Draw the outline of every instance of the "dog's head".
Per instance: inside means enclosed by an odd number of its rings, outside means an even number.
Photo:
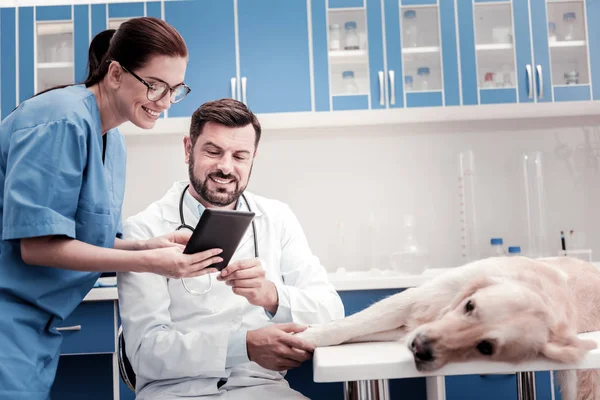
[[[485,359],[515,363],[531,359],[542,355],[552,360],[565,363],[577,362],[589,350],[595,348],[595,342],[578,339],[573,327],[568,326],[544,300],[536,288],[513,280],[495,280],[491,278],[483,278],[473,282],[456,296],[454,300],[441,314],[437,320],[423,325],[414,330],[407,338],[407,344],[413,353],[417,369],[424,371],[432,371],[440,368],[449,362]]]

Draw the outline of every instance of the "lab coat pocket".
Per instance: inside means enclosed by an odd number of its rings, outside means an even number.
[[[209,315],[218,313],[219,309],[215,292],[216,274],[212,274],[211,278],[213,287],[207,293],[199,295],[195,295],[187,292],[181,279],[170,279],[168,284],[171,297],[171,312],[177,312],[177,310],[189,310],[191,306],[195,315]],[[208,290],[211,286],[208,275],[205,275],[193,278],[185,278],[185,284],[190,291],[202,293]]]
[[[110,236],[110,232],[111,217],[109,213],[101,213],[89,211],[81,207],[78,207],[75,218],[76,222],[76,239],[97,246],[106,246],[108,236]]]

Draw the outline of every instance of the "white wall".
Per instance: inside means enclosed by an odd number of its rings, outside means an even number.
[[[599,256],[600,222],[600,128],[579,126],[586,122],[558,120],[536,123],[488,121],[476,124],[456,124],[450,127],[434,126],[393,126],[316,129],[297,131],[264,131],[249,188],[255,193],[287,202],[300,219],[312,249],[331,272],[343,265],[349,270],[389,267],[389,254],[401,248],[403,237],[403,214],[416,215],[418,240],[429,250],[431,267],[455,266],[466,261],[461,255],[458,174],[458,153],[472,149],[475,159],[475,190],[479,251],[484,256],[488,250],[490,237],[503,236],[506,245],[519,245],[527,251],[527,233],[522,154],[531,151],[542,151],[548,231],[551,254],[555,255],[560,246],[559,231],[572,229],[586,234],[586,244]],[[182,135],[158,135],[154,136],[127,136],[128,167],[124,217],[130,216],[164,194],[174,180],[187,179],[187,168],[183,161]],[[343,226],[344,242],[340,245],[340,222]]]

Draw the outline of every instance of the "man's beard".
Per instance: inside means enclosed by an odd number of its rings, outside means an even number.
[[[188,166],[190,183],[196,192],[209,204],[216,207],[224,207],[236,202],[247,187],[248,186],[240,187],[240,182],[232,175],[225,175],[222,171],[218,170],[216,172],[209,174],[205,180],[196,179],[194,172],[194,163],[193,156],[190,156],[190,161]],[[228,180],[232,179],[232,182],[235,186],[233,192],[227,192],[225,188],[220,188],[215,191],[208,188],[208,181],[211,177],[219,179]],[[249,179],[251,173],[251,169],[248,178]]]

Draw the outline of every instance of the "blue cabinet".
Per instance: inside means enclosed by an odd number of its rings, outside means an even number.
[[[232,0],[207,0],[202,2],[198,1],[174,1],[165,3],[165,20],[176,28],[185,40],[188,47],[189,59],[185,81],[192,90],[184,101],[173,106],[169,111],[169,117],[190,116],[204,102],[228,97],[236,98],[236,66],[234,4]]]
[[[327,3],[323,0],[314,0],[312,4],[315,90],[316,111],[362,109],[374,109],[460,105],[460,90],[458,82],[458,68],[455,7],[453,0],[367,0],[363,2],[354,0],[340,0]],[[354,35],[358,34],[358,46],[353,46]]]
[[[308,12],[306,0],[265,0],[258,2],[251,0],[238,0],[240,84],[241,99],[256,113],[297,112],[312,110],[309,49]]]
[[[16,45],[16,8],[0,8],[0,119],[2,119],[10,113],[16,107],[17,103],[16,95],[17,91],[17,87],[16,76],[17,76],[16,65],[17,50]]]
[[[598,93],[592,92],[594,79],[600,79],[600,45],[595,24],[588,24],[600,17],[600,7],[593,1],[558,2],[545,0],[507,1],[486,0],[464,1],[458,0],[458,11],[460,42],[460,57],[463,104],[467,105],[509,103],[537,103],[599,99]]]

